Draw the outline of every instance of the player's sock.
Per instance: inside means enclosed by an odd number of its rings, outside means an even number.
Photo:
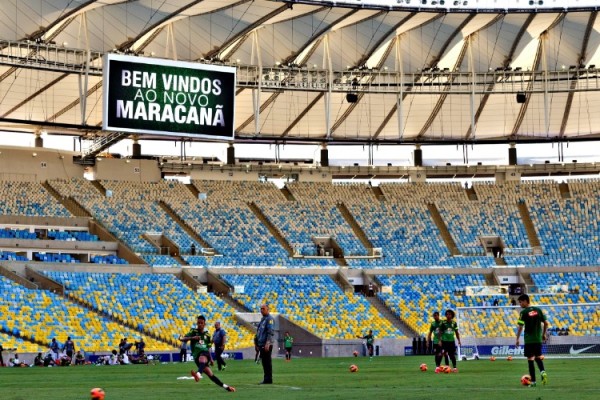
[[[198,369],[198,373],[201,374],[204,370],[206,366],[206,363],[198,362],[197,365]]]
[[[446,353],[444,357],[445,363],[445,365],[449,365],[449,358],[447,354]]]
[[[217,377],[213,374],[213,375],[209,377],[216,385],[223,387],[225,387],[223,382]]]
[[[452,367],[455,368],[456,368],[456,358],[453,354],[451,357],[450,355],[450,360],[452,363]]]
[[[545,371],[544,364],[542,359],[536,357],[535,360],[536,363],[540,371]]]
[[[436,367],[439,367],[441,364],[442,356],[436,355],[435,358],[435,363]]]
[[[535,383],[536,381],[535,370],[534,361],[532,360],[528,360],[528,364],[529,374],[530,374],[532,383]]]

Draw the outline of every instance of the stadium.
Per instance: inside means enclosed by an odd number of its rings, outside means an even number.
[[[374,331],[376,355],[394,360],[427,355],[430,351],[424,343],[435,310],[457,309],[464,360],[523,355],[513,342],[518,311],[510,301],[527,292],[548,314],[550,327],[545,356],[594,364],[600,354],[599,276],[600,165],[597,158],[600,94],[600,25],[597,1],[481,1],[404,0],[292,1],[14,0],[0,5],[0,129],[5,145],[0,146],[0,340],[4,362],[18,352],[27,363],[48,350],[52,337],[62,344],[70,336],[91,363],[115,349],[122,338],[146,342],[145,351],[159,363],[179,362],[180,334],[187,332],[201,313],[210,325],[218,320],[227,329],[229,358],[252,360],[259,306],[268,303],[276,320],[277,357],[283,357],[283,333],[289,330],[294,338],[294,356],[303,362],[328,363],[366,352],[362,338],[370,328]],[[599,393],[582,385],[582,398],[594,398]],[[202,151],[220,145],[222,158]],[[363,158],[350,155],[357,148],[367,155]]]

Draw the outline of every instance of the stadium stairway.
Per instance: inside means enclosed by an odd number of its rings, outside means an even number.
[[[337,265],[343,267],[349,265],[344,257],[344,251],[336,240],[332,238],[330,241],[332,250],[333,250],[334,259]]]
[[[527,206],[524,202],[519,202],[518,207],[520,215],[527,233],[528,238],[531,246],[534,250],[534,254],[536,248],[539,249],[541,248],[541,243],[538,236],[536,231]]]
[[[410,337],[416,337],[420,334],[410,327],[396,316],[380,298],[376,296],[371,297],[365,296],[366,300],[385,318],[392,323],[392,325],[402,331],[405,336]]]
[[[342,257],[335,257],[334,260],[338,266],[345,267],[349,266],[348,265],[347,261]]]
[[[255,310],[251,310],[242,303],[236,299],[231,296],[231,292],[232,288],[214,272],[208,269],[207,274],[208,285],[214,293],[220,294],[220,298],[225,302],[231,306],[238,312],[245,313],[249,313],[256,312]],[[252,330],[255,330],[255,327],[252,327]]]
[[[405,336],[410,337],[418,336],[415,331],[397,317],[379,297],[375,296],[371,297],[364,297],[384,318],[391,322],[393,326],[399,329]],[[347,278],[340,270],[334,275],[329,275],[332,279],[343,291],[348,292],[354,292],[354,287]],[[368,282],[372,280],[376,283],[377,286],[381,287],[381,284],[371,277],[362,272],[364,282]]]
[[[74,199],[61,196],[59,192],[51,186],[51,184],[47,181],[41,184],[56,200],[60,203],[73,215],[77,217],[81,217],[92,218],[92,215],[75,201]]]
[[[386,201],[386,198],[383,192],[379,186],[371,186],[371,189],[375,197],[380,201]]]
[[[563,199],[572,198],[568,184],[564,182],[563,182],[559,184],[559,191]]]
[[[97,180],[92,180],[91,183],[102,195],[102,196],[106,196],[106,188]]]
[[[280,189],[288,201],[296,201],[296,200],[292,193],[288,188],[284,186],[284,187]]]
[[[1,275],[29,289],[38,289],[38,285],[14,272],[10,270],[3,265],[5,263],[0,263],[0,275]]]
[[[180,265],[188,265],[190,264],[181,257],[181,251],[179,246],[174,242],[166,236],[162,234],[156,235],[146,233],[142,234],[142,238],[155,247],[157,254],[166,255],[163,253],[163,249],[168,250],[168,255],[173,259]]]
[[[520,281],[529,287],[535,286],[535,283],[531,277],[531,274],[526,272],[520,271],[519,270]]]
[[[368,254],[371,255],[373,254],[373,245],[348,208],[343,202],[338,202],[337,207],[341,214],[348,224],[352,229],[357,238],[361,241],[362,245],[368,250]]]
[[[498,273],[496,269],[494,268],[491,273],[484,273],[484,277],[485,279],[486,285],[492,286],[496,286],[500,284],[500,280],[498,277]]]
[[[384,302],[378,295],[372,296],[374,297],[365,296],[366,300],[385,318],[392,323],[394,327],[398,328],[406,337],[416,337],[420,336],[418,332],[412,328],[397,316]],[[382,287],[381,282],[378,282],[374,276],[371,277],[364,273],[363,270],[364,282],[368,282],[372,280],[376,285],[378,287]]]
[[[440,232],[441,236],[453,257],[461,254],[460,253],[457,246],[441,216],[439,211],[436,205],[432,203],[428,203],[427,206],[430,213],[435,224]]]
[[[191,289],[196,292],[201,288],[205,287],[202,283],[198,281],[196,276],[192,275],[191,271],[188,269],[182,268],[181,273],[176,276],[187,286]]]
[[[354,291],[354,287],[347,278],[341,271],[342,270],[338,270],[338,271],[335,275],[331,275],[331,277],[336,284],[343,290],[346,292],[349,291]]]
[[[161,200],[158,205],[167,213],[167,215],[171,218],[194,240],[198,243],[204,248],[209,250],[212,254],[217,254],[215,249],[203,238],[182,218],[165,202]]]
[[[124,259],[131,264],[146,264],[146,262],[141,258],[130,248],[124,243],[119,240],[107,229],[96,219],[90,222],[90,231],[98,236],[101,241],[105,241],[114,242],[118,243],[118,256]]]
[[[477,193],[475,191],[472,185],[471,187],[466,189],[466,193],[469,200],[473,201],[477,201],[478,199]]]
[[[142,234],[142,238],[152,245],[154,247],[158,254],[160,254],[161,248],[161,240],[160,236],[156,235]]]
[[[60,295],[64,295],[64,286],[60,284],[49,278],[43,274],[26,265],[25,270],[26,279],[27,277],[31,283],[31,281],[36,282],[36,287],[33,289],[41,289],[50,291],[56,293]],[[23,285],[31,289],[31,286]],[[21,282],[17,281],[16,282],[21,284]]]
[[[273,237],[277,240],[288,253],[289,257],[292,257],[294,253],[293,248],[287,240],[279,230],[268,218],[258,206],[253,202],[249,202],[248,205],[251,210],[256,216],[265,226],[269,231]]]
[[[185,187],[191,192],[195,199],[198,199],[199,197],[200,192],[199,191],[194,185],[190,183],[191,184],[185,184]]]

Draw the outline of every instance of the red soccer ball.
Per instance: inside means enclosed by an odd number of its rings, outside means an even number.
[[[90,390],[91,400],[104,400],[105,396],[105,393],[103,389],[101,388],[94,388]]]

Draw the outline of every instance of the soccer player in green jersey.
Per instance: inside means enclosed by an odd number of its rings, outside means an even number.
[[[527,294],[523,294],[518,297],[518,301],[521,307],[516,338],[516,346],[519,347],[521,333],[524,331],[524,354],[528,361],[529,374],[531,377],[531,382],[530,386],[536,387],[536,379],[534,361],[539,368],[543,384],[547,384],[547,375],[544,368],[542,350],[543,337],[545,339],[548,326],[546,317],[541,309],[530,305],[530,298]]]
[[[206,321],[205,316],[201,315],[197,317],[197,327],[192,329],[184,336],[180,336],[180,340],[184,342],[189,341],[194,361],[198,367],[197,371],[192,370],[191,373],[197,383],[202,377],[203,372],[217,385],[224,388],[226,391],[233,392],[237,390],[232,386],[226,385],[217,377],[213,373],[211,369],[207,364],[213,364],[213,362],[210,350],[212,344],[211,340],[211,336],[209,332],[205,331]]]
[[[367,335],[363,336],[358,335],[357,337],[366,340],[366,344],[370,360],[372,360],[373,354],[374,335],[372,330],[369,330]]]
[[[291,361],[292,351],[293,341],[293,337],[286,330],[285,335],[283,341],[284,341],[285,355],[286,362],[287,361]]]
[[[434,355],[435,363],[436,367],[440,367],[443,356],[445,359],[445,365],[449,365],[448,354],[444,353],[441,344],[440,335],[441,337],[439,328],[441,324],[440,315],[436,310],[433,314],[434,321],[431,322],[429,332],[427,337],[427,341]]]
[[[449,357],[452,364],[453,372],[458,372],[456,365],[456,349],[455,336],[459,346],[461,345],[461,340],[456,321],[454,321],[455,313],[453,310],[449,309],[445,311],[446,319],[440,322],[439,330],[441,337],[442,349]]]

